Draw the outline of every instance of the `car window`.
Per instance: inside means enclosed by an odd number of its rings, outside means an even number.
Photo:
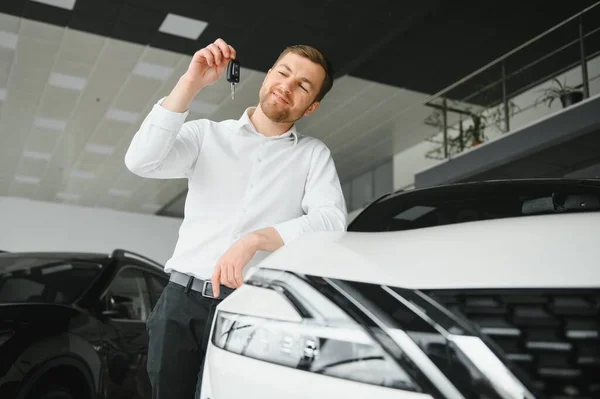
[[[91,262],[52,260],[33,258],[4,259],[0,261],[0,303],[11,303],[33,302],[56,303],[64,304],[74,302],[90,286],[102,268],[101,264]]]
[[[114,312],[110,315],[116,319],[135,321],[146,321],[151,308],[148,288],[142,271],[134,267],[124,267],[115,278],[111,284],[106,296],[105,303],[107,304],[108,310]]]
[[[168,284],[168,280],[166,277],[162,278],[154,274],[149,273],[145,275],[147,275],[149,284],[149,289],[151,294],[152,300],[152,308],[155,305],[167,284]]]

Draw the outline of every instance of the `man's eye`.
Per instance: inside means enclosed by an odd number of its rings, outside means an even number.
[[[308,92],[308,89],[303,86],[300,86],[302,90],[305,90],[303,91]]]

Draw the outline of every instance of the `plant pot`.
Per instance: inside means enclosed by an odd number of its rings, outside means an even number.
[[[561,102],[563,106],[563,108],[566,108],[570,106],[583,100],[583,92],[579,91],[574,91],[564,94],[563,93],[560,97]]]

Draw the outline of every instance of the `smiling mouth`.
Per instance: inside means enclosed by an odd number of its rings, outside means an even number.
[[[273,92],[274,97],[279,101],[285,104],[289,104],[288,101],[279,94],[275,92]]]

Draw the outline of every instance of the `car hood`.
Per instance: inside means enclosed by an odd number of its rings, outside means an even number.
[[[600,234],[600,213],[534,216],[476,222],[396,232],[372,233],[345,232],[341,233],[309,233],[286,245],[261,262],[258,266],[306,274],[417,289],[486,288],[537,288],[600,287],[600,269],[597,262],[597,238]]]

